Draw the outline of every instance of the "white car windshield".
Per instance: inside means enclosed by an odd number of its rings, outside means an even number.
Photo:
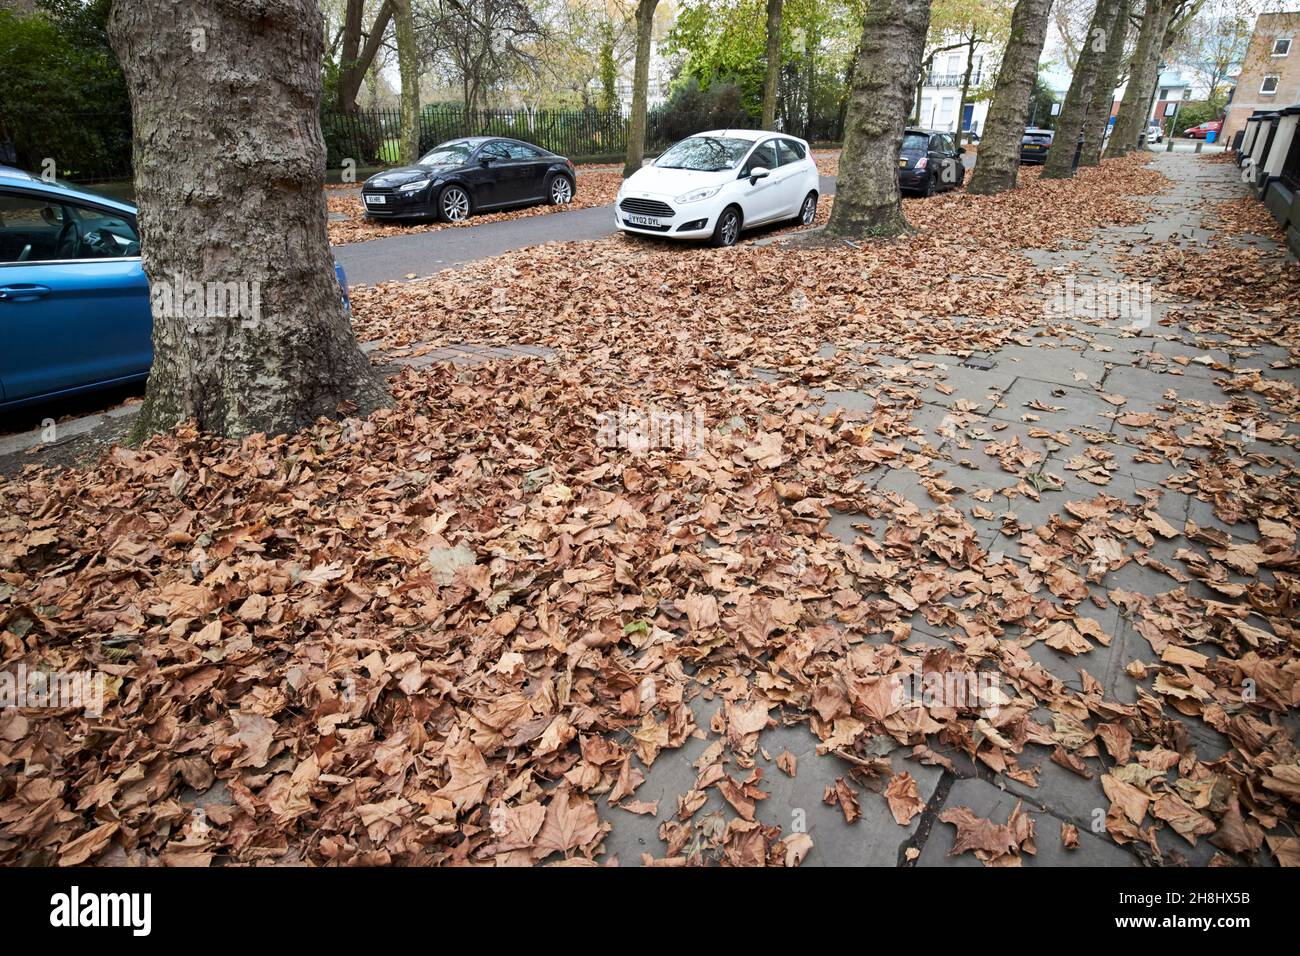
[[[694,136],[681,141],[664,152],[653,165],[660,168],[681,169],[701,171],[719,171],[732,168],[742,159],[753,145],[753,140],[704,136]]]

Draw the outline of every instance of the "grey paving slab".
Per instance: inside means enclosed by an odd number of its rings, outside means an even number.
[[[1085,357],[1082,350],[1066,350],[1037,349],[1018,345],[1002,348],[997,354],[999,366],[1016,370],[1018,375],[1031,375],[1039,380],[1067,385],[1077,385],[1088,382],[1098,383],[1102,380],[1105,370],[1103,364]]]
[[[1083,425],[1101,430],[1109,430],[1110,420],[1102,416],[1115,412],[1115,406],[1102,399],[1096,389],[1037,379],[1031,374],[1017,377],[1004,397],[1004,406],[991,411],[990,417],[1008,421],[1021,421],[1030,415],[1044,427],[1057,430],[1076,425]]]
[[[967,807],[979,817],[1004,824],[1019,802],[1023,812],[1029,813],[1035,824],[1035,853],[1021,855],[1021,864],[1028,867],[1074,865],[1125,867],[1140,865],[1139,859],[1104,835],[1096,836],[1084,827],[1079,827],[1079,848],[1074,850],[1066,850],[1061,843],[1061,819],[1046,812],[1036,801],[979,779],[962,779],[953,784],[944,803],[944,808]],[[917,862],[918,866],[981,866],[981,862],[969,851],[953,856],[949,855],[954,847],[956,828],[951,824],[936,820]]]

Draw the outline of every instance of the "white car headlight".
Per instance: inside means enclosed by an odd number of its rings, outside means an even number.
[[[409,183],[399,188],[399,193],[411,193],[420,191],[429,185],[432,180],[425,179]]]
[[[725,184],[721,184],[716,186],[698,189],[676,197],[674,201],[684,204],[700,201],[711,197],[717,194]]]

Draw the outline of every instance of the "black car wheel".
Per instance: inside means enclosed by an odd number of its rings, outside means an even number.
[[[816,192],[810,191],[804,200],[797,218],[799,223],[806,226],[812,224],[816,217],[817,205],[817,196]]]
[[[549,202],[553,205],[560,205],[567,204],[572,201],[574,193],[573,183],[566,174],[557,174],[551,181],[548,191]]]
[[[443,188],[438,195],[437,204],[437,211],[439,219],[444,222],[452,223],[464,221],[469,217],[472,205],[468,193],[461,187],[453,184]]]
[[[936,192],[935,175],[931,174],[927,176],[922,192],[923,198],[930,198],[934,196]]]
[[[717,222],[709,244],[715,247],[726,247],[733,246],[738,239],[741,227],[741,213],[734,205],[723,210]]]

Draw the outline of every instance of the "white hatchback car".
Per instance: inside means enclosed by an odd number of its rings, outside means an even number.
[[[651,165],[643,168],[624,181],[617,196],[615,206],[617,228],[625,232],[679,239],[709,239],[715,247],[735,244],[742,229],[785,220],[810,224],[815,220],[820,177],[807,142],[784,134],[764,131],[717,130],[691,136],[668,149]]]

